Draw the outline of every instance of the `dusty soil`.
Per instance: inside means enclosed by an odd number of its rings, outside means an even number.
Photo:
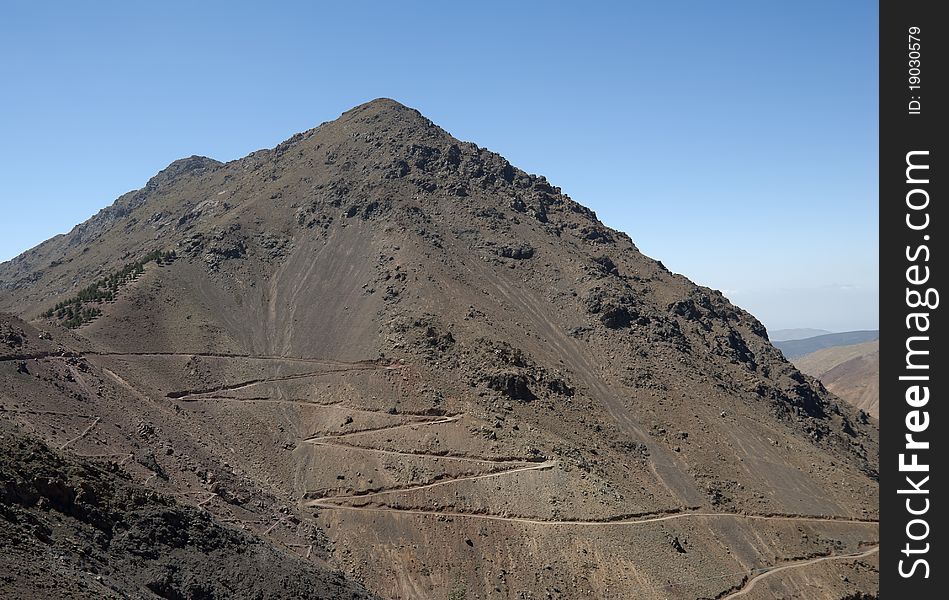
[[[795,597],[833,600],[877,590],[877,427],[785,360],[756,318],[640,253],[627,235],[604,226],[594,214],[539,176],[525,174],[494,153],[455,139],[413,110],[390,100],[376,100],[277,146],[226,164],[195,156],[178,162],[86,223],[0,266],[0,308],[24,318],[4,317],[4,330],[19,331],[0,361],[1,415],[25,433],[123,474],[132,482],[196,507],[252,536],[274,552],[292,552],[304,563],[337,568],[381,597],[454,599]],[[42,315],[48,308],[148,252],[174,250],[175,261],[148,264],[93,321],[69,333]]]
[[[0,596],[12,598],[297,598],[355,599],[371,597],[367,592],[338,573],[266,544],[238,528],[222,525],[207,512],[131,482],[119,468],[102,468],[67,453],[54,451],[33,436],[24,435],[8,423],[0,422],[0,578]]]
[[[853,406],[878,419],[879,415],[879,341],[823,349],[793,360],[794,364],[803,372],[817,378],[833,393]]]

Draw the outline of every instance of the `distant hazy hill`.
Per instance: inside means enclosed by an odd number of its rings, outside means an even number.
[[[856,331],[826,334],[808,338],[783,341],[773,341],[773,345],[780,349],[787,359],[793,359],[827,348],[852,345],[877,340],[879,336],[879,330],[868,330],[866,331]]]
[[[792,328],[790,329],[780,329],[769,332],[769,336],[772,342],[782,341],[799,340],[829,334],[833,332],[821,329],[805,328]]]
[[[879,414],[879,340],[859,344],[826,348],[796,359],[794,363],[801,371],[820,379],[829,390],[844,400],[878,418]]]

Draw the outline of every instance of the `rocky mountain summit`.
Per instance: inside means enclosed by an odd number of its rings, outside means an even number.
[[[179,160],[81,225],[0,265],[0,310],[5,311],[0,379],[5,389],[0,412],[22,434],[87,463],[203,514],[229,535],[250,537],[272,558],[292,553],[294,568],[343,573],[345,589],[386,598],[829,598],[876,593],[878,431],[873,423],[788,363],[753,316],[640,253],[627,235],[612,229],[543,177],[522,172],[496,153],[456,139],[411,108],[380,98],[269,149],[224,164],[201,156]],[[128,591],[134,580],[106,574],[107,584]],[[146,586],[140,597],[190,597],[168,595]]]

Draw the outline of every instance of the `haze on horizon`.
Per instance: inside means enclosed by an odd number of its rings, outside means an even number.
[[[837,331],[877,328],[877,125],[876,2],[802,3],[766,6],[748,1],[719,6],[696,2],[581,10],[535,3],[409,10],[378,4],[370,10],[304,7],[264,12],[251,3],[139,6],[106,3],[92,7],[16,2],[0,25],[0,48],[13,59],[0,65],[7,92],[0,100],[0,201],[6,217],[0,225],[0,260],[5,260],[81,222],[176,159],[196,153],[227,161],[276,143],[371,98],[387,96],[414,107],[458,137],[498,151],[516,165],[545,176],[614,227],[628,232],[643,252],[701,284],[720,289],[772,328],[811,327]]]

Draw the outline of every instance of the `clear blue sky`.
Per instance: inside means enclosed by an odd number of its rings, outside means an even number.
[[[179,157],[198,153],[226,161],[269,146],[377,96],[391,97],[416,108],[456,136],[493,149],[528,171],[543,174],[610,224],[629,233],[643,251],[698,282],[718,288],[774,328],[806,326],[837,330],[877,327],[878,194],[877,189],[877,2],[866,1],[493,2],[306,2],[55,2],[7,0],[0,9],[0,200],[0,260],[4,260],[84,220]]]

